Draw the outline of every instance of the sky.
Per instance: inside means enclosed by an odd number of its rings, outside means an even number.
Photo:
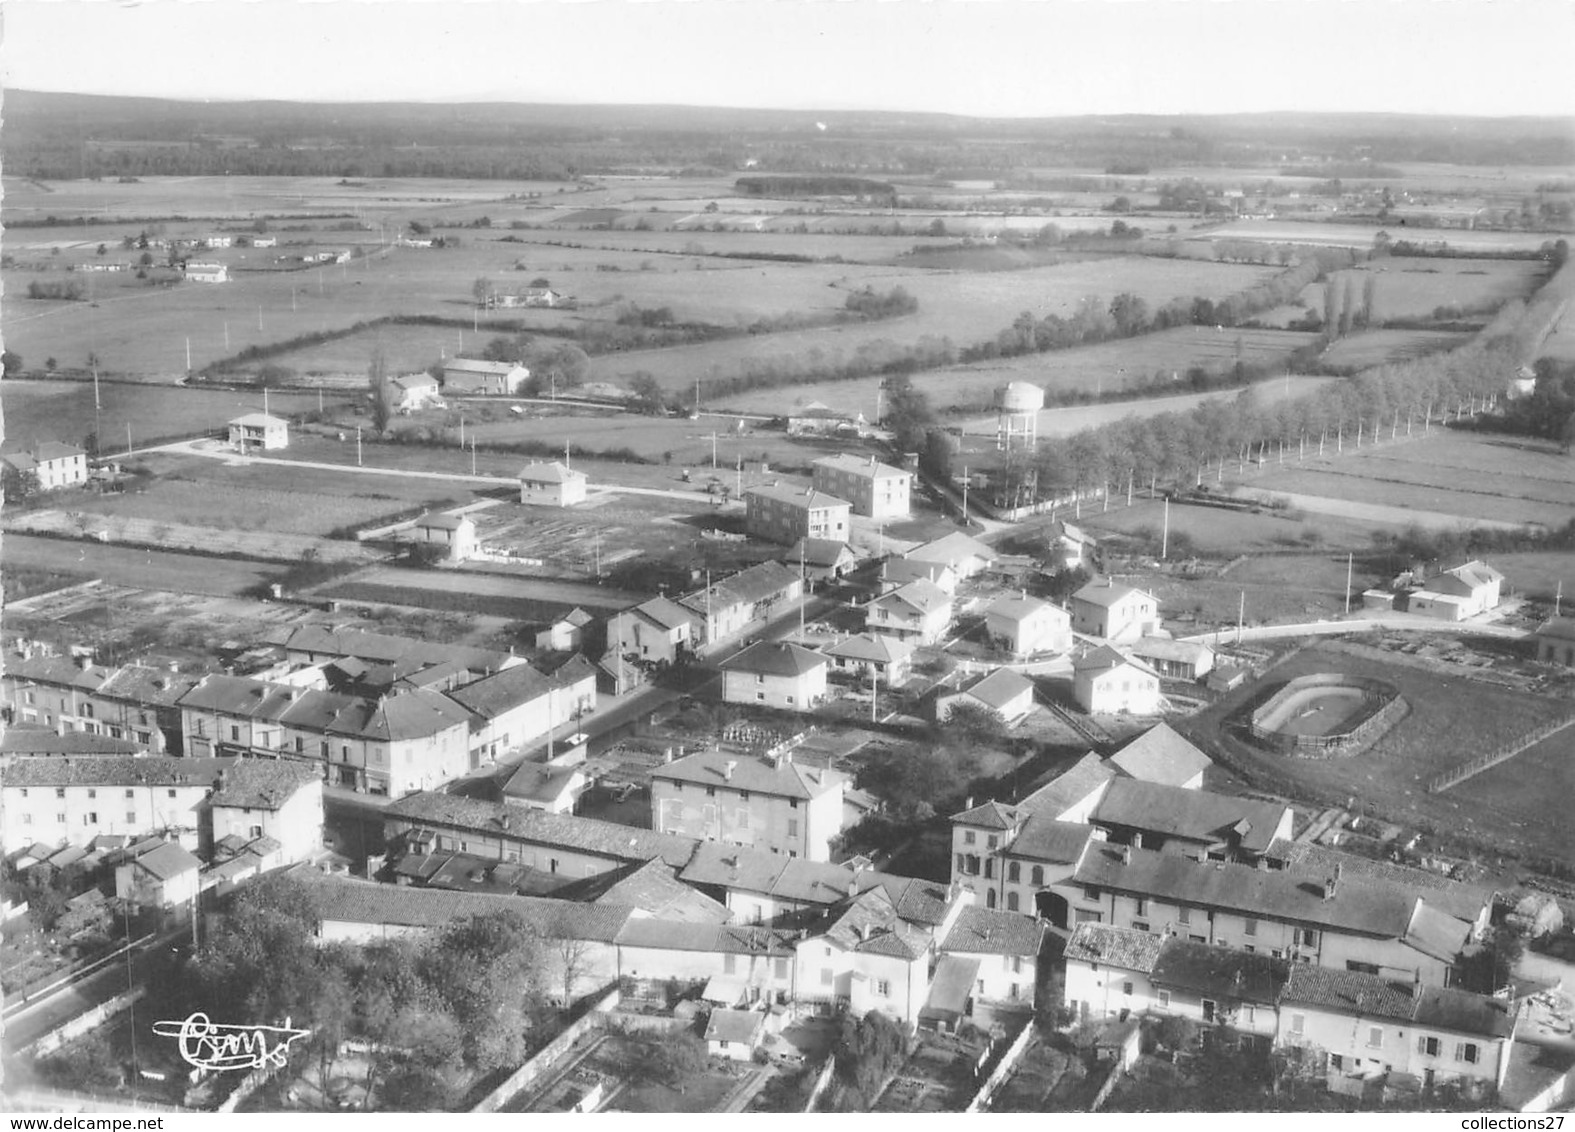
[[[796,109],[929,111],[1003,117],[1133,113],[1217,113],[1280,110],[1575,116],[1575,89],[1565,60],[1575,39],[1575,0],[5,0],[0,79],[9,88],[203,99],[378,100],[651,103]]]

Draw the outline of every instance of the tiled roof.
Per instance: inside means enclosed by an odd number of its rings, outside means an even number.
[[[233,419],[228,423],[235,425],[269,428],[277,426],[288,426],[288,421],[271,415],[258,412],[253,412]]]
[[[1018,913],[983,908],[972,905],[964,908],[940,946],[946,952],[976,954],[994,954],[1018,956],[1037,956],[1046,930],[1045,925],[1031,917]]]
[[[1265,855],[1284,862],[1286,869],[1321,880],[1340,868],[1342,876],[1400,887],[1423,894],[1429,904],[1462,920],[1474,921],[1494,897],[1490,889],[1457,881],[1433,871],[1370,858],[1310,842],[1276,838],[1265,851]]]
[[[799,573],[775,561],[768,561],[746,569],[713,584],[710,591],[710,601],[713,611],[735,605],[752,604],[781,594],[801,583]],[[707,590],[701,589],[680,599],[681,604],[700,613],[706,612]]]
[[[530,703],[550,694],[553,685],[551,681],[528,665],[517,665],[447,692],[447,696],[468,711],[488,720],[494,719],[524,704]]]
[[[631,918],[619,932],[616,942],[623,947],[733,954],[791,956],[799,934],[792,931],[756,926],[684,923],[653,918]]]
[[[1426,985],[1420,989],[1412,1019],[1419,1024],[1462,1033],[1502,1036],[1509,1036],[1515,1027],[1512,1006],[1508,1001],[1468,992],[1455,988]]]
[[[1040,599],[1023,596],[1006,596],[997,599],[985,608],[986,616],[995,616],[1019,622],[1034,616],[1041,615],[1046,611],[1053,611],[1054,619],[1064,622],[1069,622],[1069,614],[1055,605]]]
[[[888,896],[898,917],[908,924],[922,925],[933,928],[943,923],[951,904],[951,894],[947,885],[940,882],[898,876],[865,870],[858,873],[856,883],[862,884],[876,880]]]
[[[467,523],[472,522],[468,517],[444,512],[429,512],[418,519],[415,524],[416,528],[429,529],[457,530]]]
[[[493,672],[508,666],[513,659],[507,652],[460,645],[452,645],[393,635],[307,623],[272,636],[272,641],[290,650],[339,657],[353,657],[370,662],[405,662],[422,667],[457,662],[475,672]]]
[[[532,483],[566,483],[578,479],[588,479],[585,473],[570,468],[560,462],[534,462],[523,468],[517,476],[522,481]]]
[[[556,802],[572,785],[575,777],[581,773],[576,767],[556,767],[523,761],[502,788],[505,796],[543,802]]]
[[[1079,673],[1087,671],[1101,672],[1125,666],[1129,666],[1149,675],[1158,676],[1158,673],[1145,663],[1109,645],[1101,645],[1075,660],[1073,665],[1074,671]]]
[[[611,944],[632,916],[631,908],[605,904],[583,904],[547,898],[464,892],[386,884],[341,877],[330,877],[302,868],[291,873],[306,881],[316,900],[320,915],[324,920],[428,928],[440,928],[463,917],[510,911],[550,938],[579,939]]]
[[[319,768],[311,763],[269,759],[233,759],[220,773],[217,786],[211,797],[212,805],[234,808],[272,810],[280,809],[304,787],[320,778]]]
[[[1109,758],[1109,763],[1137,780],[1178,787],[1212,766],[1211,760],[1199,749],[1165,723],[1159,723],[1131,741]]]
[[[505,375],[520,367],[513,363],[505,362],[497,362],[466,358],[456,358],[445,362],[443,367],[445,372],[454,371],[469,373]]]
[[[911,961],[925,955],[929,945],[927,938],[901,920],[883,889],[872,889],[848,901],[825,932],[825,937],[843,950],[869,954],[885,955]]]
[[[732,917],[727,907],[678,880],[672,867],[656,860],[646,862],[622,867],[583,882],[596,887],[587,889],[583,895],[578,887],[561,891],[561,897],[595,903],[621,905],[647,912],[660,919],[692,923],[723,924]]]
[[[1077,925],[1065,946],[1064,957],[1069,962],[1075,960],[1092,963],[1099,963],[1141,973],[1151,972],[1157,962],[1165,936],[1100,923],[1086,922]]]
[[[911,473],[880,462],[873,457],[864,458],[848,453],[841,453],[823,458],[814,461],[812,466],[874,479],[903,478],[911,478]]]
[[[1189,991],[1205,997],[1273,1004],[1287,976],[1287,963],[1268,956],[1171,937],[1166,940],[1150,973],[1153,984]]]
[[[1112,607],[1135,593],[1152,599],[1152,595],[1135,587],[1119,585],[1108,579],[1102,579],[1088,583],[1073,594],[1071,599],[1102,607]]]
[[[921,612],[926,613],[951,607],[952,599],[945,591],[927,579],[919,578],[873,600],[872,604],[884,607],[895,604],[904,604]]]
[[[1072,882],[1199,907],[1227,909],[1235,913],[1271,918],[1380,938],[1403,939],[1410,924],[1417,896],[1385,886],[1340,879],[1334,896],[1325,900],[1323,885],[1293,873],[1220,862],[1200,862],[1190,857],[1095,842],[1090,845],[1074,874]],[[1123,864],[1123,853],[1130,854],[1130,863]]]
[[[839,540],[818,538],[801,538],[788,553],[787,561],[795,563],[802,562],[809,566],[831,568],[836,566],[845,559],[856,559],[856,554],[847,543]]]
[[[884,581],[902,583],[923,578],[937,584],[944,575],[951,574],[955,583],[955,573],[947,563],[936,561],[922,561],[906,558],[895,558],[889,558],[883,563],[881,576]]]
[[[1564,617],[1560,616],[1549,619],[1541,624],[1535,632],[1535,636],[1542,638],[1569,640],[1575,640],[1575,617]]]
[[[1090,821],[1206,843],[1238,841],[1245,850],[1260,852],[1269,848],[1288,809],[1285,805],[1119,777],[1112,781],[1093,811]]]
[[[769,895],[790,859],[777,855],[713,841],[702,841],[695,849],[691,859],[680,867],[679,878],[687,884],[716,886]],[[837,897],[845,896],[844,888]]]
[[[1468,921],[1452,916],[1419,898],[1415,906],[1403,937],[1406,942],[1423,953],[1445,962],[1452,962],[1470,939],[1472,926]]]
[[[208,674],[182,697],[179,704],[185,708],[259,720],[279,720],[294,700],[304,694],[299,688],[246,677]]]
[[[989,829],[1006,830],[1014,828],[1022,819],[1022,814],[1014,808],[992,800],[951,816],[950,820],[959,824]]]
[[[834,789],[844,781],[842,775],[799,765],[784,757],[774,764],[764,757],[739,756],[716,750],[705,750],[686,756],[670,764],[654,767],[651,772],[652,779],[683,782],[779,797],[810,799]]]
[[[1132,655],[1142,658],[1191,663],[1195,663],[1213,651],[1209,646],[1200,642],[1177,640],[1169,638],[1147,636],[1128,646]]]
[[[706,1041],[738,1042],[753,1045],[759,1040],[765,1025],[766,1015],[764,1011],[747,1011],[727,1009],[718,1009],[711,1012],[704,1036]]]
[[[953,532],[909,551],[904,557],[915,560],[944,562],[950,564],[972,557],[988,562],[993,561],[996,555],[992,548],[960,532]]]
[[[1093,835],[1093,828],[1084,824],[1059,821],[1044,814],[1032,815],[1005,851],[1008,857],[1055,864],[1075,864]]]
[[[1294,964],[1279,998],[1281,1006],[1300,1005],[1320,1007],[1344,1013],[1376,1018],[1388,1018],[1410,1021],[1417,1004],[1416,983],[1389,980],[1380,976],[1307,964]]]
[[[826,655],[862,661],[871,661],[888,664],[913,655],[914,646],[901,638],[867,632],[852,636],[826,649]]]
[[[719,666],[725,670],[777,676],[800,676],[826,666],[828,662],[823,654],[788,642],[774,641],[761,641],[722,661]]]
[[[642,861],[657,857],[676,867],[683,867],[695,853],[696,839],[564,814],[551,814],[502,803],[491,803],[444,793],[422,792],[398,800],[383,810],[386,819],[475,831],[483,836],[512,838],[547,846],[554,845],[624,861]]]
[[[782,484],[778,485],[763,485],[747,489],[744,494],[746,498],[757,497],[790,504],[798,508],[852,508],[850,502],[816,489]]]
[[[998,668],[962,686],[960,693],[965,694],[990,708],[1000,710],[1019,697],[1026,691],[1031,693],[1034,688],[1033,682],[1016,671],[1005,668]]]
[[[22,756],[97,755],[135,755],[144,752],[143,745],[131,740],[86,732],[71,731],[61,735],[45,727],[11,724],[0,737],[0,754],[10,754]]]
[[[1504,576],[1498,571],[1480,560],[1474,560],[1444,572],[1459,579],[1473,588],[1490,584],[1495,581],[1502,581]]]
[[[99,694],[150,706],[172,706],[199,681],[199,677],[171,672],[167,670],[138,665],[128,665],[112,671],[99,690]]]
[[[1068,769],[1022,799],[1018,806],[1025,811],[1058,816],[1080,803],[1117,777],[1117,772],[1108,767],[1096,754],[1088,753]]]
[[[0,769],[0,782],[7,787],[124,786],[212,786],[222,770],[236,765],[243,760],[212,758],[191,758],[160,756],[91,756],[80,758],[64,757],[17,759]]]
[[[201,862],[176,842],[165,842],[135,857],[135,865],[151,874],[159,880],[169,880],[183,873],[201,869]]]
[[[698,624],[702,622],[702,616],[664,597],[659,596],[634,607],[633,612],[646,618],[665,630],[670,630],[685,624]]]

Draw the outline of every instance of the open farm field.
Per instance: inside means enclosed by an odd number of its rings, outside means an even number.
[[[0,569],[47,570],[71,576],[74,581],[101,578],[112,583],[142,589],[161,589],[177,583],[185,592],[233,597],[277,576],[279,565],[253,560],[224,559],[166,551],[157,551],[83,541],[71,541],[7,532],[0,542]]]
[[[1136,582],[1159,599],[1161,614],[1169,628],[1178,636],[1234,628],[1240,616],[1246,626],[1297,623],[1336,618],[1345,608],[1346,562],[1344,555],[1311,554],[1253,557],[1233,568],[1224,577],[1178,578],[1158,573],[1137,575]],[[1359,571],[1353,583],[1357,601],[1364,582]],[[1175,530],[1173,507],[1172,535]]]
[[[520,254],[528,258],[539,256],[548,261],[565,249],[557,245],[559,241],[577,246],[578,250],[601,249],[662,256],[798,256],[813,260],[838,260],[853,263],[887,264],[917,247],[943,247],[957,243],[955,239],[907,235],[800,233],[769,228],[758,230],[731,230],[724,232],[655,230],[581,231],[570,232],[526,231],[509,232],[520,242]],[[921,266],[926,260],[915,258],[913,262]]]
[[[1528,856],[1551,855],[1568,862],[1575,858],[1575,847],[1570,836],[1569,799],[1575,795],[1575,761],[1570,758],[1572,735],[1567,729],[1446,791],[1441,797],[1458,805],[1464,828],[1472,834],[1485,827],[1504,840],[1504,847]]]
[[[1512,299],[1526,297],[1549,275],[1546,263],[1534,260],[1496,260],[1390,257],[1370,262],[1355,270],[1336,272],[1332,278],[1342,287],[1353,280],[1359,297],[1369,277],[1375,280],[1372,322],[1429,316],[1439,307],[1454,307],[1466,311],[1495,308]],[[1324,283],[1307,287],[1298,300],[1303,308],[1310,307],[1321,313],[1324,309]]]
[[[1432,434],[1353,450],[1349,436],[1343,455],[1309,459],[1298,467],[1269,465],[1252,481],[1255,491],[1314,496],[1454,515],[1462,526],[1477,520],[1517,524],[1536,523],[1560,527],[1575,514],[1575,477],[1569,473],[1569,459],[1550,445],[1519,439],[1444,430],[1435,425]]]
[[[1372,535],[1382,525],[1319,515],[1289,516],[1267,509],[1257,513],[1177,503],[1169,506],[1171,539],[1183,536],[1197,553],[1213,558],[1228,558],[1243,554],[1284,554],[1290,548],[1305,547],[1310,553],[1321,549],[1362,551],[1371,548]],[[1125,507],[1124,483],[1113,497],[1109,512],[1085,505],[1077,524],[1092,531],[1126,534],[1148,530],[1157,540],[1164,524],[1163,502],[1136,496],[1132,508]],[[1227,577],[1232,580],[1271,582],[1280,581],[1277,558],[1253,559],[1232,568]],[[1177,559],[1176,548],[1187,544],[1173,541],[1172,557]],[[1340,587],[1343,594],[1344,576],[1342,559]],[[1302,556],[1288,556],[1300,562]]]
[[[1551,331],[1544,340],[1538,356],[1551,358],[1566,362],[1575,361],[1575,312],[1570,305],[1566,305]]]
[[[1565,600],[1560,609],[1566,613],[1571,609],[1570,595],[1575,595],[1575,553],[1551,551],[1494,554],[1491,559],[1494,566],[1505,574],[1506,593],[1540,603],[1551,614],[1555,596],[1562,590]]]
[[[540,622],[576,605],[594,613],[622,610],[651,596],[594,584],[519,577],[496,573],[421,570],[381,565],[361,572],[348,580],[335,582],[319,589],[316,596],[351,601],[369,601],[459,613],[476,613],[522,621]]]
[[[561,183],[422,178],[366,178],[230,176],[223,177],[159,176],[124,184],[112,181],[54,181],[43,183],[8,177],[4,180],[3,220],[41,219],[47,216],[163,217],[188,216],[250,218],[278,214],[407,212],[437,206],[499,200],[510,194],[539,193],[548,198],[566,187]]]
[[[1282,220],[1237,220],[1220,224],[1205,235],[1193,235],[1192,239],[1239,240],[1369,249],[1378,230],[1387,230],[1393,236],[1431,247],[1446,244],[1451,248],[1478,253],[1534,251],[1545,241],[1559,238],[1559,233],[1457,229],[1391,229],[1375,224]]]
[[[771,359],[809,365],[881,340],[910,345],[925,337],[949,337],[957,346],[992,338],[1025,309],[1040,317],[1049,313],[1069,314],[1082,299],[1095,295],[1105,303],[1121,292],[1139,294],[1152,308],[1177,297],[1199,294],[1218,298],[1248,287],[1272,273],[1272,269],[1247,265],[1200,264],[1138,257],[1121,257],[1012,272],[959,273],[893,270],[859,276],[858,285],[872,285],[879,292],[900,284],[920,301],[917,314],[889,320],[647,351],[633,351],[594,360],[593,380],[620,381],[642,371],[651,373],[669,389],[685,389],[697,378],[723,378],[748,371],[751,363]]]
[[[189,436],[223,427],[228,420],[245,413],[262,411],[261,393],[101,382],[99,388],[102,408],[95,413],[93,382],[6,380],[0,390],[4,400],[7,440],[24,445],[49,438],[80,446],[97,422],[105,455],[120,455],[125,453],[127,424],[131,428],[133,448],[139,448],[151,439]],[[317,410],[320,397],[315,393],[280,393],[269,395],[269,411],[283,416]],[[325,395],[322,403],[329,409],[346,405],[344,399]]]
[[[1575,860],[1575,843],[1568,838],[1567,820],[1555,841],[1534,836],[1532,824],[1555,803],[1567,812],[1567,795],[1543,788],[1539,798],[1506,799],[1502,809],[1475,811],[1460,787],[1440,795],[1427,794],[1421,785],[1429,777],[1545,723],[1565,716],[1573,706],[1570,702],[1500,688],[1397,654],[1355,644],[1326,643],[1296,651],[1255,683],[1228,696],[1179,726],[1250,784],[1301,799],[1345,806],[1351,797],[1387,819],[1448,835],[1465,834],[1485,849],[1518,844],[1528,852]],[[1334,672],[1383,679],[1397,686],[1411,709],[1403,720],[1365,752],[1349,758],[1299,759],[1266,752],[1224,723],[1246,704],[1280,681],[1317,672]],[[1503,765],[1515,769],[1517,759]]]
[[[1359,331],[1338,340],[1324,352],[1323,361],[1330,365],[1362,369],[1393,362],[1408,360],[1453,349],[1465,343],[1472,336],[1466,332],[1374,329]]]

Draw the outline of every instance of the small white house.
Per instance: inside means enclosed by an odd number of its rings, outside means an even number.
[[[1048,602],[1023,595],[999,598],[985,609],[986,630],[991,640],[1007,650],[1012,656],[1021,658],[1040,653],[1065,653],[1072,647],[1071,618],[1067,611]]]
[[[398,376],[389,380],[389,385],[393,393],[393,407],[399,412],[410,412],[420,410],[440,400],[441,387],[437,379],[424,372]]]
[[[1106,578],[1084,586],[1072,595],[1070,606],[1072,628],[1078,633],[1115,641],[1135,641],[1146,635],[1151,635],[1159,628],[1158,603],[1154,596],[1133,587],[1118,585]]]
[[[281,449],[288,446],[288,421],[263,413],[250,413],[229,421],[229,443],[245,452],[257,449],[266,450]]]
[[[419,518],[413,528],[414,540],[418,545],[440,547],[450,561],[460,561],[473,557],[478,547],[478,539],[474,521],[466,516],[433,511]]]
[[[568,651],[580,649],[582,643],[584,627],[593,621],[593,617],[581,608],[576,607],[563,616],[556,619],[545,629],[536,633],[535,646],[539,649],[558,651]]]
[[[1116,714],[1153,715],[1159,712],[1161,700],[1159,675],[1147,665],[1107,645],[1096,649],[1074,662],[1074,699],[1089,714]]]
[[[722,661],[724,702],[774,707],[794,711],[809,711],[825,697],[828,660],[823,654],[786,642],[762,641]]]
[[[187,281],[201,283],[224,283],[229,281],[227,267],[224,263],[188,261],[184,266],[184,277]]]
[[[945,722],[960,703],[969,703],[992,712],[1008,725],[1015,724],[1033,710],[1035,685],[1028,678],[1010,669],[1000,668],[967,681],[954,693],[942,693],[935,699],[935,715],[938,722]]]
[[[749,1062],[765,1037],[767,1014],[763,1011],[747,1011],[728,1009],[717,1009],[712,1012],[708,1021],[705,1036],[709,1054]]]
[[[567,507],[584,501],[587,494],[588,476],[557,461],[547,462],[533,462],[519,473],[521,503],[561,507]]]
[[[951,596],[934,584],[921,579],[906,584],[871,601],[866,607],[866,626],[869,631],[911,638],[922,644],[934,644],[941,639],[952,620],[953,608]]]

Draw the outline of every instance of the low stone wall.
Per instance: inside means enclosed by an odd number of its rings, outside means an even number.
[[[1025,1050],[1032,1038],[1034,1027],[1031,1023],[1024,1027],[1004,1054],[1001,1060],[983,1083],[964,1111],[968,1113],[978,1112],[985,1108],[995,1093],[1008,1077]]]
[[[564,1054],[588,1031],[605,1025],[608,1013],[615,1009],[621,997],[620,991],[615,987],[561,1034],[517,1070],[470,1110],[476,1113],[496,1112],[520,1093],[538,1082],[558,1058]]]
[[[22,1051],[34,1058],[46,1056],[56,1051],[72,1040],[100,1026],[103,1022],[129,1008],[145,994],[144,988],[137,988],[129,992],[118,995],[90,1009],[41,1036]]]

